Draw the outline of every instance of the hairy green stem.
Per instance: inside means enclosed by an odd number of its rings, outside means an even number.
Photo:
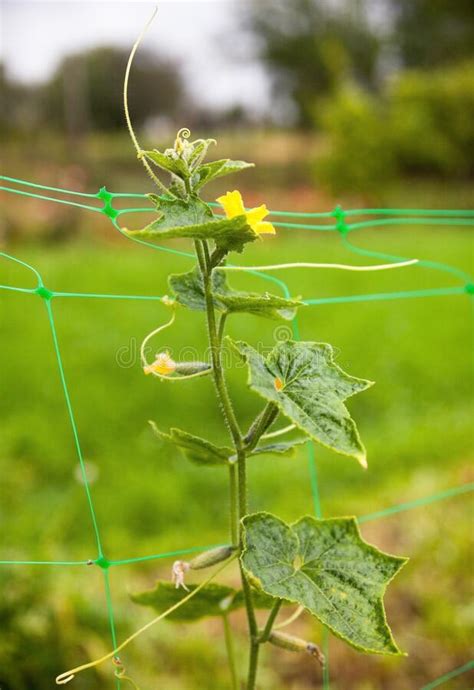
[[[232,545],[238,547],[239,543],[239,531],[238,498],[237,469],[236,464],[234,463],[229,465],[229,479],[230,501],[230,532]]]
[[[229,622],[228,618],[228,614],[223,614],[223,620],[224,632],[227,655],[229,667],[232,683],[232,690],[239,690],[239,682],[237,673],[232,632]]]
[[[184,180],[185,190],[188,196],[188,200],[192,192],[190,183],[189,178],[186,177],[182,179]]]
[[[219,401],[221,405],[224,417],[237,452],[243,448],[243,442],[240,430],[227,389],[224,378],[221,360],[221,349],[218,339],[215,313],[213,300],[211,279],[212,271],[209,267],[209,254],[206,242],[196,241],[195,245],[200,269],[202,274],[205,296],[208,331],[209,342],[211,353],[211,359],[213,370],[213,377]]]
[[[247,506],[246,453],[244,442],[227,389],[221,359],[221,341],[224,323],[218,333],[212,290],[212,262],[208,246],[206,241],[195,241],[195,248],[203,283],[205,299],[209,342],[211,355],[213,378],[218,398],[222,409],[223,415],[234,445],[237,457],[238,502],[237,511],[240,526],[239,537],[239,552],[242,552],[243,542],[242,538],[243,530],[241,519],[248,513]],[[254,690],[255,686],[258,660],[258,630],[249,582],[241,563],[240,570],[247,615],[250,639],[249,669],[248,673],[247,690]]]

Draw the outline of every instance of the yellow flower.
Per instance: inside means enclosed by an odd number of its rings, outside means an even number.
[[[176,363],[173,361],[168,352],[162,352],[156,354],[156,358],[154,362],[150,365],[144,366],[144,373],[147,374],[153,373],[157,373],[163,376],[166,376],[174,372],[176,368]]]
[[[275,234],[275,228],[270,222],[262,221],[269,213],[265,204],[253,209],[246,211],[243,202],[241,194],[237,189],[218,198],[217,202],[221,204],[224,209],[227,218],[230,219],[239,215],[245,215],[250,226],[256,234]]]

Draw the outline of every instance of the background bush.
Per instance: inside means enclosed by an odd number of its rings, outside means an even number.
[[[317,182],[329,185],[333,191],[339,192],[351,189],[371,193],[393,180],[395,175],[412,174],[461,178],[474,173],[474,62],[466,62],[451,68],[444,68],[432,71],[411,70],[400,73],[389,82],[381,95],[375,95],[352,83],[344,84],[332,95],[315,108],[315,121],[328,136],[326,151],[316,164]]]

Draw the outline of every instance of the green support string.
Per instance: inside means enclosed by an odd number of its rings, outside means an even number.
[[[106,293],[81,293],[59,292],[54,292],[54,298],[89,298],[108,299],[129,300],[162,301],[163,297],[162,296],[132,295],[112,294]]]
[[[2,186],[1,185],[0,190],[15,194],[53,202],[67,205],[81,208],[92,211],[101,212],[103,210],[99,207],[82,204],[78,202],[74,202],[69,200],[59,199],[38,194],[32,193],[23,192],[22,190],[17,190]]]
[[[437,288],[420,290],[404,291],[399,291],[388,293],[373,293],[358,295],[340,296],[336,297],[304,299],[303,304],[312,305],[339,304],[357,302],[379,301],[408,298],[429,297],[444,296],[466,294],[468,293],[468,286],[464,287]]]
[[[78,432],[63,365],[62,358],[58,341],[53,312],[50,299],[46,298],[44,300],[51,332],[63,393],[65,400],[69,419],[73,435],[76,451],[80,465],[82,480],[84,484],[86,496],[93,528],[95,536],[99,557],[103,555],[102,547],[97,518],[94,507],[87,477],[87,474]]]
[[[11,291],[34,294],[35,290],[30,289],[26,288],[22,288],[11,286],[4,285],[0,285],[0,289],[3,289]]]
[[[1,175],[0,178],[8,182],[16,183],[16,184],[52,191],[60,192],[60,193],[92,198],[96,197],[97,195],[93,193],[87,193],[74,191],[66,189],[42,185],[41,184],[29,182],[24,180]]]
[[[31,271],[37,277],[37,287],[27,291],[39,296],[43,301],[46,309],[61,385],[66,406],[80,468],[94,535],[98,552],[98,559],[103,558],[103,551],[97,517],[94,507],[86,470],[76,422],[68,387],[61,354],[51,302],[54,293],[45,287],[40,273],[29,264],[0,251],[0,255],[19,264]],[[108,579],[104,577],[104,582],[107,613],[111,634],[112,644],[116,647],[115,623]],[[63,561],[54,563],[56,565],[76,565],[84,563]],[[120,679],[116,678],[116,685],[117,690],[121,688]],[[42,562],[35,562],[36,566]],[[49,561],[49,565],[54,564]]]
[[[336,225],[313,225],[298,223],[273,223],[279,227],[325,231],[339,231],[346,247],[355,253],[367,256],[384,257],[391,261],[400,261],[402,257],[395,257],[357,248],[347,240],[346,236],[348,232],[367,227],[376,226],[380,227],[395,224],[399,225],[416,224],[464,225],[469,226],[474,225],[474,212],[470,210],[374,209],[356,209],[345,212],[340,206],[330,212],[308,213],[284,211],[271,211],[272,215],[292,217],[296,218],[307,217],[336,218]],[[100,208],[52,197],[47,197],[23,190],[16,190],[6,187],[0,187],[0,189],[27,196],[37,197],[59,203],[74,205],[86,209],[100,212],[108,216],[118,231],[124,234],[117,221],[118,217],[126,213],[145,212],[152,212],[154,208],[134,208],[115,210],[113,206],[113,198],[148,198],[146,194],[120,193],[109,192],[104,186],[95,194],[89,194],[37,184],[6,176],[0,176],[0,179],[26,186],[59,192],[63,194],[73,194],[101,200],[104,205]],[[380,214],[395,216],[408,213],[415,217],[388,218],[352,223],[346,223],[347,216]],[[431,268],[451,272],[467,281],[468,286],[472,285],[472,279],[464,273],[444,264],[421,260],[419,264]],[[143,240],[134,240],[145,245],[182,256],[189,256],[189,253],[165,247],[159,247]],[[277,280],[273,277],[267,276],[266,279]],[[211,206],[218,207],[217,203],[211,203]],[[420,297],[429,296],[421,293]],[[318,302],[309,302],[310,305]]]
[[[199,546],[176,550],[169,552],[165,552],[146,556],[142,556],[110,561],[110,565],[118,566],[161,559],[166,558],[170,558],[209,550],[224,546],[227,544],[220,543],[211,545]]]
[[[11,565],[48,566],[81,566],[90,565],[90,561],[39,561],[17,560],[0,560],[0,565]]]
[[[108,616],[110,632],[112,643],[114,650],[117,646],[117,638],[116,634],[114,613],[110,583],[110,579],[108,571],[104,568],[103,572],[104,588],[105,592],[106,606]],[[115,681],[116,689],[120,690],[121,686],[120,678],[115,675]]]
[[[373,258],[381,259],[390,261],[399,262],[407,260],[405,257],[397,256],[385,253],[361,248],[348,239],[346,235],[342,234],[342,243],[351,251],[356,254]],[[420,259],[417,265],[423,267],[452,274],[453,275],[461,280],[466,284],[471,284],[473,279],[470,275],[459,269],[443,263]]]
[[[397,513],[409,511],[421,507],[426,506],[464,494],[474,492],[474,483],[469,483],[406,502],[398,504],[377,512],[357,517],[359,523],[385,518]],[[168,558],[200,552],[224,546],[224,543],[191,547],[155,554],[107,561],[109,567],[125,565]],[[97,560],[67,561],[1,560],[0,565],[63,566],[83,566],[100,565]],[[317,517],[322,517],[322,512],[319,503],[314,502],[314,512]]]
[[[53,299],[89,298],[97,299],[161,301],[163,297],[152,295],[133,295],[53,291],[45,287],[41,275],[32,265],[1,251],[0,256],[23,266],[35,275],[37,283],[35,288],[5,285],[0,285],[2,290],[39,296],[43,300],[47,313],[61,385],[84,484],[85,492],[98,554],[95,559],[84,561],[64,560],[60,561],[2,560],[0,566],[96,566],[102,570],[107,614],[113,647],[117,647],[114,610],[109,571],[111,567],[134,564],[193,553],[223,545],[198,546],[150,555],[108,560],[103,552],[98,522],[86,473],[76,422],[61,355],[52,306]],[[474,210],[392,209],[357,209],[345,211],[339,207],[330,212],[306,212],[272,211],[270,215],[298,219],[324,219],[334,222],[324,224],[278,221],[273,225],[290,229],[336,232],[343,245],[352,253],[395,263],[408,259],[361,248],[348,239],[348,234],[363,228],[416,225],[439,226],[474,226]],[[85,210],[101,213],[109,218],[116,230],[129,240],[148,247],[186,258],[195,258],[191,253],[157,245],[127,235],[119,225],[118,218],[126,213],[149,213],[154,211],[153,207],[134,207],[115,210],[113,203],[115,198],[148,199],[146,194],[109,192],[104,186],[95,194],[52,187],[0,175],[1,180],[29,188],[101,201],[102,207],[4,186],[0,189],[6,192],[81,208]],[[304,300],[304,304],[316,306],[331,304],[441,296],[474,295],[474,280],[466,273],[446,264],[420,259],[416,265],[449,274],[460,281],[461,285],[427,289],[328,297],[311,297]],[[358,518],[359,523],[380,519],[474,491],[473,483],[444,490],[431,495],[404,502]],[[314,513],[318,518],[322,517],[317,464],[314,444],[307,443],[309,477]],[[469,662],[424,686],[423,690],[430,690],[473,668],[474,662]],[[291,297],[287,283],[262,271],[250,270],[249,273],[277,285],[286,298]],[[323,689],[330,690],[329,664],[323,669]],[[324,627],[322,641],[323,650],[328,660],[329,633]],[[383,216],[380,218],[349,223],[346,219],[359,216]],[[292,322],[293,338],[300,340],[298,321],[296,317]],[[116,677],[116,687],[120,689],[120,679]],[[218,208],[218,204],[212,202],[211,206]]]
[[[8,254],[0,250],[0,255],[7,259],[12,261],[26,268],[30,271],[36,276],[38,286],[42,283],[41,277],[38,271],[33,267],[29,264],[22,260],[18,258]]]
[[[426,497],[422,497],[408,502],[400,503],[394,506],[389,507],[383,510],[365,515],[357,518],[359,523],[376,520],[416,508],[432,504],[436,502],[474,491],[474,483],[470,483],[445,490]]]
[[[474,217],[474,210],[453,210],[431,209],[426,210],[422,209],[357,209],[353,210],[346,210],[345,212],[347,216],[368,215],[389,215],[387,216],[405,215],[433,217],[441,217],[445,216],[454,217]]]
[[[77,454],[80,465],[82,478],[88,504],[98,551],[99,558],[103,558],[103,552],[98,523],[93,503],[81,446],[79,436],[72,405],[67,384],[61,355],[56,330],[53,313],[51,305],[51,298],[43,294],[42,296],[46,308],[52,336],[62,387],[75,444]],[[108,577],[104,571],[104,578],[107,612],[113,647],[117,647],[115,628],[115,623]],[[115,683],[117,690],[121,688],[120,678],[116,678]]]
[[[432,690],[437,687],[456,677],[465,673],[470,670],[474,670],[474,659],[465,664],[443,675],[427,685],[423,686],[420,690]]]
[[[445,218],[429,217],[429,219],[416,217],[411,218],[407,217],[402,217],[398,218],[387,218],[369,221],[363,221],[356,223],[352,223],[348,224],[349,230],[354,230],[373,227],[407,225],[433,225],[465,226],[472,226],[473,222],[471,218],[459,218],[455,217]]]

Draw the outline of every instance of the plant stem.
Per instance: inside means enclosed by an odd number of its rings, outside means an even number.
[[[195,248],[203,283],[206,307],[209,343],[211,351],[212,370],[214,383],[225,421],[232,439],[236,451],[237,459],[238,501],[237,509],[239,522],[239,554],[243,547],[243,529],[241,520],[248,513],[247,506],[246,453],[244,442],[227,389],[221,359],[221,340],[223,333],[223,322],[218,334],[212,290],[212,263],[207,241],[195,241]],[[258,658],[258,630],[252,598],[251,589],[241,563],[240,570],[247,615],[250,638],[250,648],[247,690],[254,690],[255,686]]]
[[[258,666],[259,650],[260,646],[257,640],[252,640],[251,643],[248,675],[247,684],[247,690],[255,690],[256,685],[256,679]]]
[[[188,200],[191,194],[191,187],[189,178],[185,177],[184,180],[185,190],[188,198]]]
[[[205,243],[196,241],[195,246],[203,281],[205,296],[209,343],[211,351],[211,358],[213,369],[213,377],[219,401],[221,405],[224,417],[237,452],[241,450],[243,446],[241,433],[227,390],[222,369],[220,345],[218,340],[212,290],[211,278],[212,270],[208,268],[209,264],[209,252]]]
[[[231,541],[232,545],[238,547],[239,543],[239,525],[238,496],[237,473],[237,468],[235,463],[229,464],[229,476],[230,498],[230,525]]]
[[[264,629],[261,634],[259,638],[259,643],[267,642],[271,634],[273,625],[281,607],[283,600],[279,599],[274,605],[268,618]]]
[[[223,614],[223,620],[225,641],[227,653],[228,663],[232,681],[232,690],[239,690],[239,682],[237,673],[236,666],[232,633],[227,614]]]
[[[283,600],[278,600],[273,607],[263,631],[259,637],[253,637],[251,641],[249,668],[247,686],[247,690],[254,690],[256,681],[260,645],[268,640],[272,630],[273,625],[281,607]]]

